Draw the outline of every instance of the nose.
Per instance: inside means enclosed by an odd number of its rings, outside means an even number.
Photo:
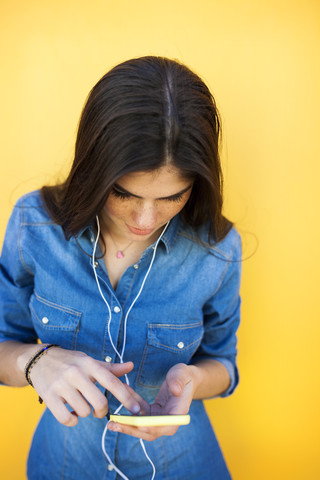
[[[136,226],[141,229],[148,229],[153,228],[156,223],[157,216],[156,207],[152,204],[142,202],[139,206],[138,204],[132,213],[132,218]]]

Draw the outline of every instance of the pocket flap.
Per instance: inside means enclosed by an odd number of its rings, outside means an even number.
[[[56,329],[68,331],[72,331],[77,330],[78,325],[81,317],[81,313],[70,308],[54,303],[43,298],[36,294],[31,296],[30,309],[36,321],[42,326],[40,327],[50,330]]]
[[[148,344],[160,348],[175,352],[181,352],[199,343],[202,337],[202,322],[191,324],[150,324],[148,332]]]

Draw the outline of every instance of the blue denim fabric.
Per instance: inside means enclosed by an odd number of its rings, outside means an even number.
[[[231,395],[239,381],[236,364],[236,336],[240,315],[241,240],[234,228],[223,240],[209,249],[198,242],[192,230],[184,225],[178,215],[171,222],[159,244],[152,268],[139,298],[129,314],[124,361],[132,360],[135,366],[129,377],[130,385],[149,402],[153,401],[169,369],[177,363],[195,363],[207,358],[213,358],[224,364],[230,374],[230,386],[223,396]],[[2,251],[0,269],[0,341],[13,340],[34,343],[39,338],[42,342],[59,344],[62,348],[79,350],[99,360],[109,356],[117,362],[107,331],[108,311],[98,291],[93,272],[91,256],[95,237],[94,224],[89,225],[69,241],[65,240],[62,229],[52,222],[45,210],[38,191],[20,198],[9,220]],[[118,478],[115,471],[111,471],[101,449],[101,438],[106,420],[92,417],[80,418],[77,427],[68,428],[58,423],[47,409],[41,419],[35,433],[28,460],[28,478],[32,480],[97,480]],[[231,477],[202,403],[198,400],[191,403],[191,425],[181,427],[173,437],[162,437],[153,442],[145,442],[147,451],[156,466],[156,480],[209,479],[226,480]],[[123,320],[139,290],[147,272],[154,249],[154,245],[146,249],[139,262],[126,270],[115,291],[111,287],[103,259],[99,259],[96,268],[103,293],[111,308],[111,333],[114,344],[121,348],[123,340]],[[106,438],[106,451],[119,468],[132,480],[152,478],[152,468],[143,453],[138,439],[109,431]],[[113,397],[108,396],[110,411],[114,411],[120,403]],[[207,232],[204,227],[199,236],[205,241]]]

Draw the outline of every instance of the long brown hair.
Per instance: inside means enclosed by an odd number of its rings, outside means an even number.
[[[208,240],[217,242],[224,238],[233,224],[222,215],[222,194],[223,180],[219,155],[220,118],[213,96],[202,80],[186,66],[176,61],[161,57],[147,56],[126,61],[113,68],[98,81],[89,94],[80,119],[72,168],[64,183],[52,187],[44,186],[41,191],[46,208],[54,221],[63,227],[66,238],[70,238],[90,222],[101,210],[114,184],[122,176],[132,172],[155,170],[166,164],[171,164],[180,170],[182,175],[195,181],[191,195],[181,214],[184,220],[196,230],[206,223],[210,229]]]

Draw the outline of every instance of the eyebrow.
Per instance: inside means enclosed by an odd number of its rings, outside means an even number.
[[[178,197],[183,194],[187,192],[192,186],[192,184],[191,184],[184,189],[176,193],[166,197],[160,197],[155,200],[169,200],[173,198]],[[115,183],[113,187],[123,193],[127,194],[133,197],[141,199],[142,197],[134,194],[125,189],[119,185]]]

